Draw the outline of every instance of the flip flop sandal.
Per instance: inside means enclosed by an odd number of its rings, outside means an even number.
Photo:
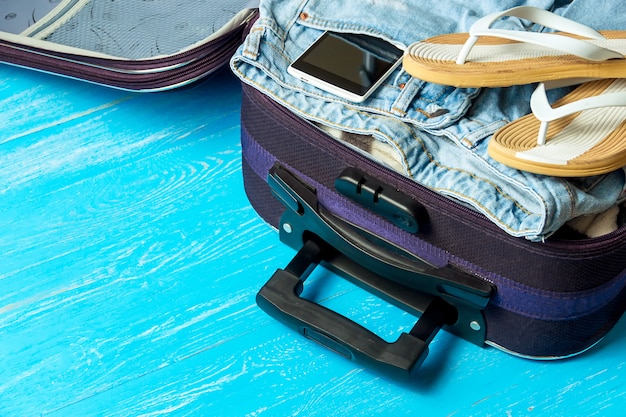
[[[562,79],[589,78],[597,79],[626,77],[626,31],[606,31],[598,32],[586,26],[539,8],[527,6],[520,6],[501,12],[490,14],[478,20],[470,29],[469,33],[442,35],[412,44],[407,49],[403,59],[403,66],[408,73],[417,78],[429,82],[460,87],[501,87]],[[506,16],[518,17],[554,29],[559,33],[543,33],[489,28],[495,21]]]
[[[590,82],[583,84],[557,102],[552,108],[546,97],[546,88],[544,83],[540,83],[530,98],[532,113],[506,125],[495,133],[488,146],[488,154],[497,161],[514,168],[539,174],[565,177],[586,176],[603,174],[626,166],[626,79],[610,79]]]

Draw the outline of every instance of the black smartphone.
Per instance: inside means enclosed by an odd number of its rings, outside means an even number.
[[[289,73],[303,81],[350,101],[361,102],[365,100],[400,63],[403,54],[402,50],[383,39],[363,34],[339,33],[327,31],[291,64],[288,68]]]

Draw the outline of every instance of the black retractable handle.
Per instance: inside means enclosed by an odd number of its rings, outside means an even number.
[[[449,266],[435,268],[418,257],[335,217],[318,205],[315,191],[299,180],[288,171],[277,165],[269,173],[268,182],[274,194],[288,208],[281,217],[280,240],[299,251],[285,269],[278,269],[257,294],[257,304],[271,316],[295,329],[305,336],[344,356],[396,377],[413,377],[428,354],[430,342],[444,325],[454,333],[481,345],[485,337],[484,319],[481,311],[487,304],[494,290],[490,284],[479,278]],[[323,306],[301,297],[305,281],[319,263],[383,299],[419,317],[414,327],[407,333],[402,333],[395,342],[388,342],[351,320]]]
[[[429,343],[444,324],[451,324],[456,318],[456,313],[453,308],[438,298],[430,297],[430,304],[421,315],[417,323],[409,333],[402,333],[395,342],[389,343],[355,322],[325,307],[300,297],[304,282],[313,269],[326,255],[326,251],[333,251],[313,240],[308,240],[286,268],[277,270],[257,296],[257,303],[268,314],[295,329],[305,336],[348,358],[363,363],[367,366],[397,377],[413,377],[427,355]],[[416,292],[418,304],[424,304],[423,296]]]

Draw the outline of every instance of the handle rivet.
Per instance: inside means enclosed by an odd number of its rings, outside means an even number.
[[[481,330],[481,325],[477,321],[474,321],[470,322],[470,328],[475,331],[477,331]]]
[[[287,233],[289,234],[293,232],[292,226],[288,223],[284,223],[282,226],[283,230]]]

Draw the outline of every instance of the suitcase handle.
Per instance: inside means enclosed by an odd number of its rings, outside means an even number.
[[[277,319],[297,329],[301,333],[350,358],[360,360],[390,374],[413,376],[427,354],[428,345],[442,325],[448,325],[451,331],[477,344],[485,343],[485,327],[482,312],[495,290],[488,282],[451,266],[435,267],[409,252],[335,217],[318,205],[316,192],[278,164],[269,171],[268,182],[273,193],[287,208],[281,217],[279,229],[281,241],[299,251],[285,270],[277,270],[257,296],[257,302],[262,309]],[[322,262],[327,267],[369,291],[413,314],[422,316],[415,327],[407,334],[402,334],[396,343],[390,344],[348,319],[310,301],[300,298],[304,282],[315,266]]]
[[[271,316],[297,330],[306,337],[350,359],[361,362],[370,367],[395,377],[412,378],[427,355],[429,344],[443,324],[452,324],[456,319],[456,313],[452,307],[436,297],[426,297],[421,293],[398,286],[387,280],[379,284],[383,287],[393,287],[407,301],[412,304],[428,304],[410,333],[402,333],[395,342],[389,343],[353,321],[316,303],[300,297],[304,282],[315,266],[334,250],[321,242],[308,240],[285,269],[278,269],[259,292],[256,299],[258,305]]]
[[[281,217],[279,231],[281,240],[298,251],[310,235],[318,236],[355,264],[365,266],[364,271],[370,271],[393,280],[403,285],[432,295],[439,296],[455,305],[462,304],[481,309],[487,305],[494,291],[493,286],[485,280],[451,265],[435,266],[417,255],[344,220],[338,218],[318,204],[316,191],[277,163],[270,171],[268,181],[274,196],[288,208]],[[351,275],[350,271],[344,271]]]

